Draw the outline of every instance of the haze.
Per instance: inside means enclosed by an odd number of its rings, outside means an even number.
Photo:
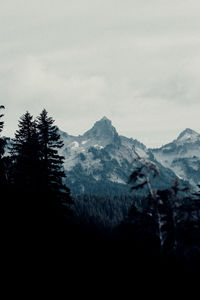
[[[94,122],[101,119],[104,115],[111,119],[120,134],[130,137],[136,138],[150,147],[156,147],[175,139],[182,130],[189,127],[199,132],[200,94],[200,4],[198,0],[122,0],[53,0],[0,0],[0,104],[6,105],[5,128],[4,134],[12,137],[17,125],[17,120],[27,109],[36,116],[45,107],[56,120],[56,124],[63,130],[71,134],[78,135],[91,128]]]

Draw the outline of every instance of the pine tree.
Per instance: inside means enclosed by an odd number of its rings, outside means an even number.
[[[4,141],[1,136],[0,137],[0,156],[1,158],[4,153]],[[1,118],[5,115],[1,114],[0,114],[0,136],[2,131],[4,126],[4,122],[2,120],[1,122]],[[4,109],[4,106],[1,105],[0,108],[0,110]]]
[[[1,137],[1,133],[3,129],[4,125],[4,122],[2,121],[1,120],[4,115],[2,113],[0,116],[0,184],[1,190],[5,185],[6,181],[5,164],[5,159],[3,157],[5,149],[6,141],[6,140]],[[5,108],[4,107],[4,106],[0,106],[0,110]]]
[[[0,121],[0,133],[1,133],[3,129],[4,123],[3,121]],[[2,105],[0,105],[0,110],[3,109],[4,109],[6,108]],[[1,114],[0,117],[0,119],[5,115]]]
[[[49,117],[47,112],[44,108],[37,120],[37,126],[39,138],[40,148],[40,157],[42,169],[41,170],[41,191],[43,198],[46,202],[47,207],[56,208],[64,207],[68,208],[68,203],[71,203],[70,190],[63,184],[63,180],[66,176],[63,167],[64,157],[58,154],[58,150],[62,148],[63,146],[58,129],[54,124],[54,121],[52,117]]]
[[[13,161],[13,171],[12,177],[15,188],[18,193],[18,197],[20,195],[21,200],[25,201],[24,205],[33,205],[33,200],[35,200],[38,191],[39,177],[38,175],[40,166],[39,157],[39,148],[38,137],[36,128],[36,124],[29,112],[26,112],[20,119],[18,126],[19,128],[15,134],[15,139],[13,139],[13,143],[11,149],[10,148]]]

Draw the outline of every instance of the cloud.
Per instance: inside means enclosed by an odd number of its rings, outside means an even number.
[[[184,128],[191,127],[198,131],[199,127],[198,117],[200,92],[200,61],[199,57],[200,47],[199,29],[200,23],[198,13],[200,5],[198,0],[171,0],[167,1],[157,0],[127,0],[123,1],[113,0],[87,0],[83,1],[59,0],[27,1],[23,0],[7,1],[2,0],[0,15],[0,40],[1,44],[0,55],[0,92],[1,102],[7,107],[6,124],[6,134],[12,134],[16,128],[18,117],[28,109],[36,116],[44,106],[54,117],[61,128],[72,134],[78,134],[89,128],[98,119],[105,115],[113,120],[114,125],[119,129],[120,133],[137,138],[151,146],[161,144],[173,138]]]

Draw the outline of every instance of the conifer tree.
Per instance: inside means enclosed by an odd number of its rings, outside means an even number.
[[[44,108],[37,120],[37,126],[39,138],[40,150],[40,157],[42,169],[41,170],[41,190],[43,195],[43,199],[46,199],[46,205],[49,207],[59,207],[64,205],[67,209],[67,204],[71,202],[70,194],[70,190],[63,184],[63,180],[66,176],[64,172],[63,167],[64,157],[58,154],[58,150],[62,148],[63,146],[58,129],[54,124],[54,121],[52,117],[49,117],[47,112]]]
[[[5,184],[6,179],[5,172],[5,168],[4,159],[3,157],[5,149],[6,141],[6,140],[1,137],[1,133],[3,129],[4,125],[4,122],[2,121],[1,120],[4,115],[2,114],[0,114],[0,183],[1,189]],[[4,109],[4,106],[0,106],[0,110]]]
[[[0,133],[1,133],[3,129],[4,123],[3,121],[0,121]],[[4,109],[6,108],[2,105],[0,105],[0,110],[3,109]],[[0,119],[5,115],[1,114],[0,117]]]
[[[2,121],[1,120],[4,115],[2,114],[0,114],[0,159],[4,153],[4,148],[5,144],[3,138],[2,140],[1,133],[2,131],[4,126],[4,122]],[[0,110],[4,109],[4,106],[0,106]]]
[[[20,194],[21,199],[25,201],[28,206],[31,200],[35,199],[35,197],[38,191],[38,184],[39,178],[38,174],[40,164],[39,159],[39,146],[35,120],[34,122],[33,117],[29,112],[26,112],[20,119],[18,126],[19,127],[15,134],[15,138],[13,139],[13,143],[11,149],[10,148],[13,161],[13,172],[12,177],[14,185],[16,189]]]

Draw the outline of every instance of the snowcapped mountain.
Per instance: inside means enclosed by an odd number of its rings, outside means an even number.
[[[158,187],[163,188],[169,185],[176,176],[171,170],[167,169],[154,159],[152,152],[146,148],[146,146],[136,140],[119,135],[109,119],[103,117],[100,121],[96,122],[92,128],[81,136],[71,136],[64,132],[60,131],[61,136],[64,142],[64,146],[61,153],[65,158],[65,162],[64,167],[68,176],[67,183],[70,187],[73,193],[86,193],[108,194],[112,193],[116,194],[129,191],[129,188],[127,184],[128,178],[133,170],[136,163],[135,160],[138,156],[147,160],[149,160],[156,164],[160,172],[160,176],[155,181],[155,185]]]
[[[159,162],[165,167],[170,169],[180,178],[189,181],[191,185],[196,186],[200,181],[200,134],[188,128],[181,133],[176,140],[166,145],[165,145],[158,149],[152,149],[155,159]]]
[[[159,171],[159,176],[152,181],[154,188],[164,189],[170,186],[175,178],[188,182],[195,188],[200,182],[200,134],[190,129],[185,130],[172,142],[157,149],[148,149],[145,145],[134,139],[125,137],[119,135],[109,119],[105,117],[95,123],[93,127],[82,135],[76,136],[70,135],[60,130],[61,137],[64,143],[64,147],[60,150],[60,154],[65,157],[64,167],[67,177],[66,183],[74,194],[80,194],[84,193],[93,194],[111,194],[116,195],[130,193],[130,188],[127,183],[130,175],[135,168],[137,164],[138,157],[148,162],[154,163]],[[11,144],[11,140],[7,140],[6,155],[10,155],[8,149]]]

